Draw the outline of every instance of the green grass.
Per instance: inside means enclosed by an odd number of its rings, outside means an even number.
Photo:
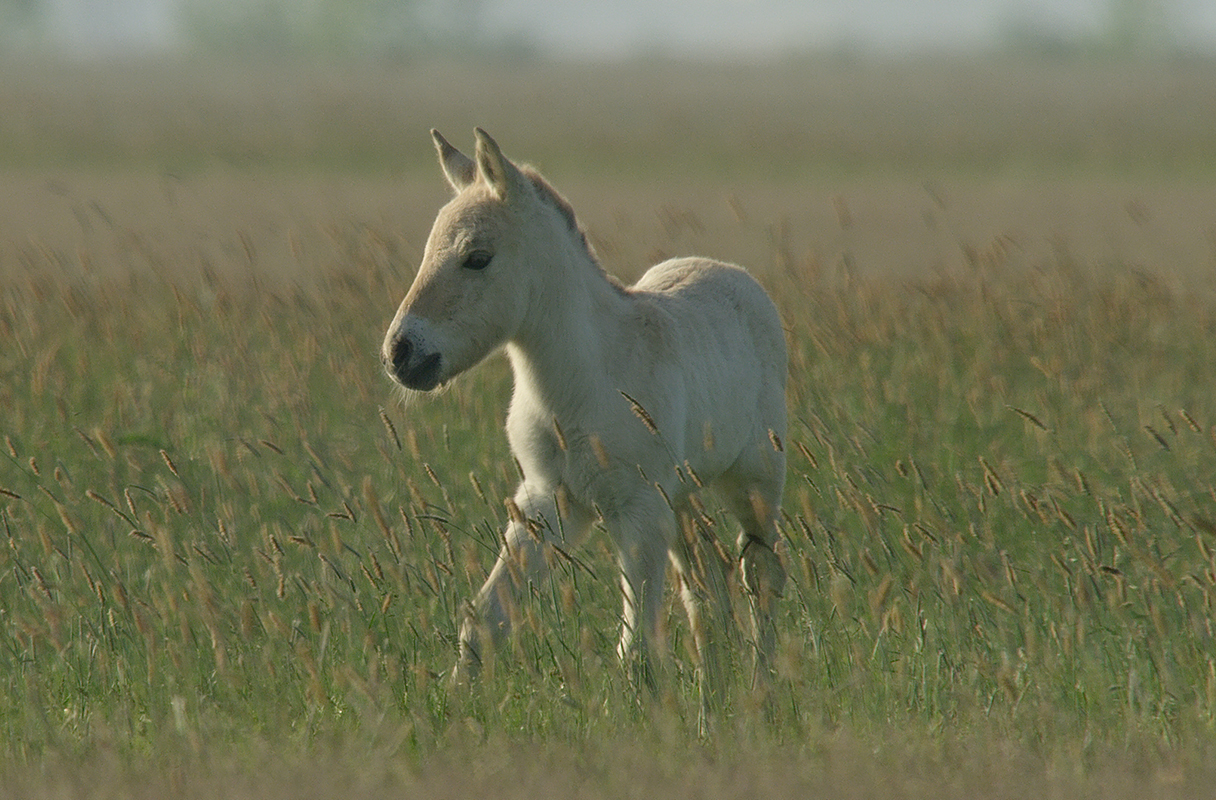
[[[399,751],[423,760],[452,735],[565,742],[619,741],[660,724],[692,744],[696,702],[687,632],[674,606],[669,623],[673,679],[656,707],[638,700],[612,659],[618,602],[605,535],[530,599],[521,636],[470,694],[454,696],[439,676],[451,665],[460,611],[492,560],[515,472],[500,429],[510,379],[501,360],[491,361],[435,400],[399,408],[375,360],[382,318],[400,282],[375,231],[338,233],[333,248],[348,257],[324,266],[311,284],[256,285],[205,273],[201,281],[134,274],[122,281],[71,277],[49,256],[4,285],[0,326],[5,332],[0,517],[3,526],[0,736],[9,764],[36,763],[50,754],[111,748],[131,758],[151,757],[179,738],[197,748],[284,740],[289,752],[337,737],[393,736]],[[1037,754],[1155,742],[1168,749],[1210,739],[1216,687],[1210,607],[1216,576],[1215,442],[1211,287],[1182,294],[1144,272],[1052,262],[1030,271],[1007,266],[995,246],[967,274],[917,282],[825,278],[809,260],[766,273],[774,253],[757,253],[759,275],[781,296],[792,349],[785,558],[793,579],[780,607],[781,655],[765,715],[738,661],[723,727],[774,743],[804,743],[835,729],[881,738],[890,730],[994,736]]]
[[[899,277],[873,263],[851,266],[879,194],[836,218],[840,260],[825,264],[824,245],[787,235],[789,212],[714,194],[673,206],[657,190],[620,207],[589,204],[595,240],[614,268],[629,273],[651,252],[722,251],[748,265],[778,299],[791,341],[789,464],[781,554],[792,577],[780,605],[777,670],[767,695],[751,689],[745,653],[728,664],[728,699],[701,740],[689,632],[676,602],[667,613],[668,677],[656,699],[639,697],[613,658],[620,602],[606,535],[599,534],[523,604],[520,634],[468,692],[445,684],[464,607],[492,562],[517,474],[501,429],[511,379],[502,358],[492,359],[436,398],[401,407],[377,361],[378,342],[416,262],[432,201],[375,213],[382,203],[351,190],[347,204],[313,210],[327,190],[279,183],[299,209],[265,221],[195,215],[214,196],[179,180],[160,219],[138,219],[137,200],[96,204],[70,177],[60,193],[81,209],[73,229],[53,217],[0,245],[0,781],[16,796],[272,795],[458,791],[512,797],[528,786],[581,787],[590,796],[635,795],[643,782],[677,796],[846,791],[894,796],[1188,796],[1208,784],[1216,709],[1216,658],[1211,621],[1216,579],[1216,294],[1210,280],[1163,244],[1148,263],[1078,257],[1058,241],[1044,254],[1027,237],[950,240],[946,270]],[[960,226],[963,212],[937,204],[937,213]],[[1124,216],[1116,234],[1145,228]],[[731,528],[709,498],[716,528]]]

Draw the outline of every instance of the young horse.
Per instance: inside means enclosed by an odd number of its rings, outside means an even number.
[[[502,552],[474,603],[475,614],[462,625],[457,677],[475,672],[486,647],[499,643],[511,629],[513,605],[522,589],[547,577],[546,547],[566,548],[582,540],[598,516],[610,534],[619,560],[625,611],[617,655],[626,660],[636,651],[644,675],[655,642],[668,559],[675,565],[704,675],[714,669],[713,637],[700,614],[711,593],[719,623],[733,621],[720,558],[701,558],[694,545],[700,515],[691,496],[701,484],[712,486],[743,526],[737,542],[761,670],[773,646],[772,607],[785,582],[785,572],[773,549],[784,480],[786,349],[779,315],[761,286],[739,267],[704,259],[675,259],[653,266],[634,286],[625,288],[601,269],[569,205],[535,170],[507,161],[493,139],[477,128],[475,159],[469,159],[432,130],[441,165],[456,196],[438,212],[416,278],[386,333],[381,358],[392,378],[408,389],[425,392],[438,388],[505,344],[515,383],[505,431],[524,478],[508,505],[511,515]],[[709,575],[695,572],[708,560]]]

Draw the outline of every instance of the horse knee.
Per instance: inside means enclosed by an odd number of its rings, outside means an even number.
[[[459,630],[457,659],[451,671],[452,682],[457,685],[465,685],[475,680],[480,673],[483,664],[482,655],[486,648],[484,643],[489,639],[484,625],[470,607]]]
[[[760,539],[752,539],[745,543],[741,557],[742,581],[749,600],[752,629],[756,646],[755,680],[762,683],[770,669],[776,642],[775,615],[777,599],[781,596],[786,580],[786,572],[779,558],[770,545]]]
[[[765,611],[771,611],[771,606],[783,593],[787,577],[785,569],[773,548],[768,543],[756,538],[747,538],[744,543],[740,559],[743,586],[751,597]]]

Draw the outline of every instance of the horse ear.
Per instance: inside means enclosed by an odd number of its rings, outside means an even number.
[[[497,143],[481,128],[475,128],[477,167],[483,177],[499,198],[506,198],[510,192],[512,187],[521,176],[518,170],[503,154]]]
[[[476,167],[473,161],[458,150],[445,139],[437,130],[432,129],[431,134],[438,152],[441,166],[447,179],[454,190],[458,192],[475,181],[476,176]]]

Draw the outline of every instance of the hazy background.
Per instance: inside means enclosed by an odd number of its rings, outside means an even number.
[[[476,0],[0,0],[0,519],[0,768],[6,796],[346,797],[393,794],[545,795],[545,780],[607,798],[644,784],[675,800],[697,796],[1200,797],[1213,784],[1216,671],[1214,667],[1216,394],[1216,0],[695,2]],[[613,654],[619,604],[610,544],[601,536],[527,610],[528,630],[475,697],[449,702],[438,675],[452,664],[462,605],[485,576],[516,475],[502,430],[511,376],[498,357],[431,402],[402,407],[381,371],[379,343],[420,261],[436,210],[450,195],[427,130],[470,148],[474,124],[491,131],[510,156],[534,163],[572,203],[606,270],[629,283],[656,261],[692,253],[744,264],[780,303],[790,342],[789,588],[784,598],[779,692],[763,711],[742,661],[728,679],[734,710],[709,742],[692,733],[697,705],[685,623],[668,626],[680,693],[644,712]]]
[[[409,54],[436,49],[497,50],[523,55],[602,59],[642,55],[751,57],[825,50],[858,55],[897,55],[939,49],[968,52],[1017,49],[1054,54],[1216,53],[1216,3],[1206,0],[770,0],[760,3],[743,0],[621,0],[617,2],[578,0],[556,4],[534,0],[0,0],[0,49],[8,53],[41,54],[57,52],[76,57],[172,51],[326,51],[350,55]]]

